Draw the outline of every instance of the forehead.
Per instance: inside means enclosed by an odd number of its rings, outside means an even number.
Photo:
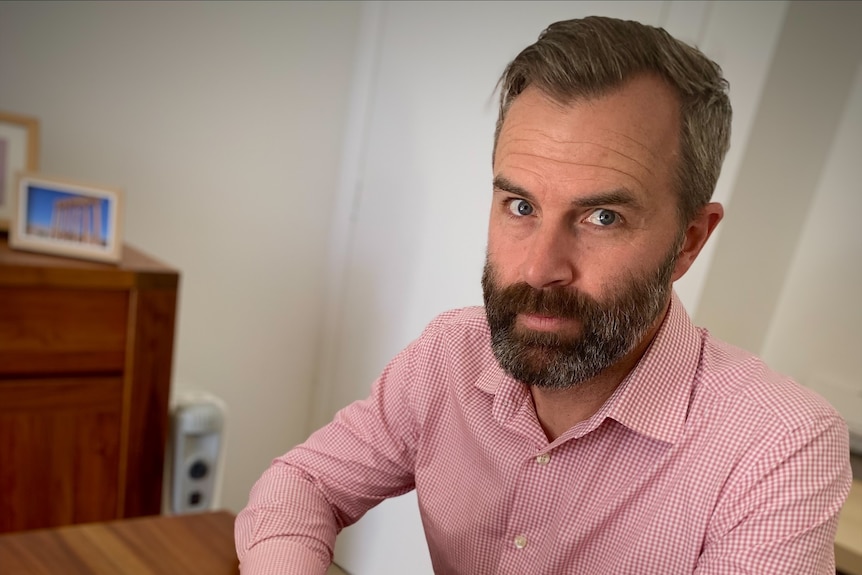
[[[660,79],[644,75],[601,97],[562,105],[535,87],[530,87],[516,98],[509,109],[501,129],[494,158],[494,175],[505,177],[526,188],[578,183],[599,189],[623,187],[637,193],[650,194],[670,191],[679,155],[679,105],[675,92]]]

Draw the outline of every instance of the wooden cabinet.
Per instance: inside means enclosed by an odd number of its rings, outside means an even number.
[[[163,464],[168,431],[168,406],[179,273],[126,245],[120,265],[110,265],[10,250],[5,235],[0,235],[0,532],[4,532],[155,514],[161,510]]]

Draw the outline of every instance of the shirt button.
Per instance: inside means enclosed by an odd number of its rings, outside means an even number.
[[[514,544],[517,549],[522,549],[526,547],[527,545],[527,539],[524,535],[519,535],[514,538]]]
[[[550,460],[550,455],[546,453],[543,453],[537,456],[536,455],[536,460],[537,464],[542,465],[546,465]]]

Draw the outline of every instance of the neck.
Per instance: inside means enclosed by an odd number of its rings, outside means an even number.
[[[638,363],[652,342],[664,319],[667,307],[639,344],[621,360],[592,379],[578,383],[567,389],[550,389],[533,386],[530,389],[537,417],[549,441],[552,442],[575,425],[593,416],[614,392]]]
[[[611,368],[595,378],[578,384],[568,389],[551,389],[532,386],[531,393],[537,417],[549,441],[553,441],[576,424],[589,418],[596,413],[617,388],[631,369],[627,369],[623,374]]]

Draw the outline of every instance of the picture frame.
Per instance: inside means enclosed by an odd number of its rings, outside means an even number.
[[[11,223],[13,207],[12,203],[17,173],[25,171],[30,172],[37,172],[39,168],[39,122],[37,118],[0,111],[0,231],[8,230]]]
[[[87,184],[61,178],[32,173],[20,173],[15,187],[13,216],[10,227],[9,244],[11,248],[105,262],[117,263],[122,255],[123,205],[123,192],[119,188]]]

